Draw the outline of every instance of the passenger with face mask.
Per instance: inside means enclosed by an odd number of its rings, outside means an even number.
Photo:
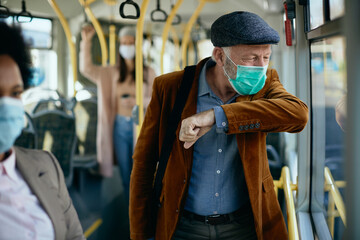
[[[285,222],[274,189],[273,180],[269,168],[266,150],[266,135],[270,132],[300,132],[306,125],[308,118],[308,108],[302,101],[285,90],[275,69],[268,68],[271,52],[271,46],[278,43],[280,39],[278,33],[256,14],[243,11],[236,11],[219,17],[211,26],[211,40],[214,46],[212,57],[205,58],[192,68],[195,72],[193,76],[184,78],[189,71],[175,72],[160,76],[154,80],[153,93],[134,152],[134,164],[130,186],[130,233],[133,240],[154,238],[158,240],[203,239],[239,240],[266,239],[288,239]],[[176,107],[178,90],[184,81],[190,78],[191,83],[179,123],[175,125],[176,136],[173,144],[167,147],[171,151],[168,158],[164,160],[163,141],[167,142],[168,129],[174,126],[168,119],[175,115],[172,109]],[[167,159],[167,165],[162,175],[157,173]],[[154,201],[153,189],[154,175],[155,183],[156,198]],[[162,181],[156,181],[159,176],[163,176]]]
[[[81,36],[82,36],[80,56],[80,72],[87,78],[97,84],[98,90],[98,110],[97,145],[97,156],[100,166],[100,170],[103,176],[112,176],[113,170],[114,153],[119,167],[124,189],[124,192],[127,202],[129,197],[129,187],[130,175],[132,168],[133,138],[133,128],[134,124],[131,118],[132,110],[136,103],[135,94],[135,38],[136,32],[134,27],[123,27],[119,32],[120,45],[117,65],[113,66],[102,66],[94,65],[92,61],[91,48],[92,46],[91,41],[95,33],[94,27],[88,25],[82,29]],[[153,80],[155,76],[154,69],[144,66],[144,82],[143,86],[144,96],[144,106],[146,107],[150,100]]]
[[[30,56],[26,50],[24,41],[17,29],[11,28],[4,23],[0,22],[0,148],[0,239],[84,239],[82,228],[68,192],[64,179],[63,173],[57,160],[51,153],[38,150],[31,150],[13,146],[16,139],[21,133],[24,123],[24,108],[21,99],[21,95],[24,89],[28,88],[31,75],[30,66],[31,68]]]

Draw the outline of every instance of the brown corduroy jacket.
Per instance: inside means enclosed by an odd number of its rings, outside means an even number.
[[[266,148],[266,133],[271,132],[300,132],[306,125],[308,118],[308,108],[303,102],[286,91],[279,80],[277,72],[270,68],[267,72],[267,78],[264,88],[254,95],[236,97],[236,103],[221,106],[225,112],[229,125],[228,134],[236,134],[239,152],[243,166],[245,177],[254,218],[255,227],[258,239],[288,239],[285,224],[279,204],[275,194],[273,180],[269,169]],[[168,118],[174,104],[177,92],[184,72],[180,71],[160,76],[155,79],[151,101],[146,113],[145,119],[137,143],[133,157],[134,161],[130,186],[130,225],[131,239],[147,239],[155,236],[155,240],[169,240],[174,233],[184,206],[191,174],[193,155],[193,147],[184,150],[183,143],[179,139],[180,123],[176,132],[176,137],[163,180],[163,186],[160,199],[161,203],[158,213],[155,230],[150,216],[151,208],[152,185],[158,159],[168,122]],[[190,93],[181,116],[181,120],[196,114],[199,74],[207,59],[203,59],[197,66],[195,77]]]

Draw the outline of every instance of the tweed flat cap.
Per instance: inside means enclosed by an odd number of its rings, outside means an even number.
[[[274,44],[278,43],[280,39],[277,31],[272,28],[261,18],[257,15],[253,13],[242,11],[237,11],[222,16],[217,19],[211,26],[211,40],[214,46],[221,47],[233,46],[240,44]]]
[[[124,26],[126,27],[121,28],[118,34],[119,39],[120,38],[124,36],[131,36],[136,37],[136,31],[135,27],[129,26]]]

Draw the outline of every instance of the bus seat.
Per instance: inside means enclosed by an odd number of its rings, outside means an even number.
[[[49,98],[51,99],[43,99],[37,102],[33,110],[32,109],[32,114],[36,114],[38,112],[46,110],[57,110],[65,112],[69,114],[71,114],[71,113],[73,106],[73,102],[71,101],[67,101],[66,99],[58,98],[60,99],[55,99]]]
[[[68,187],[72,184],[73,172],[73,165],[72,167],[73,156],[75,151],[76,141],[75,120],[74,115],[70,115],[62,111],[56,110],[44,110],[36,113],[32,115],[33,122],[38,134],[38,148],[52,152],[58,160],[63,171],[65,178],[66,183]]]
[[[97,166],[96,147],[97,118],[97,102],[96,98],[90,98],[75,102],[74,112],[76,125],[76,129],[77,145],[73,163],[74,168],[79,169],[79,184],[80,192],[83,188],[85,177],[85,173],[86,169],[92,168]]]
[[[37,138],[37,134],[33,124],[33,122],[30,116],[26,111],[25,114],[25,126],[22,131],[21,134],[16,140],[14,145],[17,146],[33,149],[37,148],[37,143],[38,139]]]

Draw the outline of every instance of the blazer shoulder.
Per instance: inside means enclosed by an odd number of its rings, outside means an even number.
[[[23,155],[31,157],[44,157],[49,156],[49,153],[43,150],[33,149],[29,149],[21,147],[15,146],[14,147],[15,151],[18,156],[21,155],[19,156]]]
[[[165,89],[174,88],[178,88],[181,82],[184,72],[184,70],[180,70],[182,71],[177,71],[161,75],[155,78],[155,82],[154,83],[158,88],[162,89],[167,88]]]
[[[54,155],[51,153],[47,151],[35,149],[28,149],[21,147],[14,146],[14,150],[15,148],[16,158],[25,159],[27,160],[25,161],[30,161],[34,164],[41,165],[39,166],[45,167],[49,167],[50,164],[52,169],[53,168],[57,168],[57,161]]]

